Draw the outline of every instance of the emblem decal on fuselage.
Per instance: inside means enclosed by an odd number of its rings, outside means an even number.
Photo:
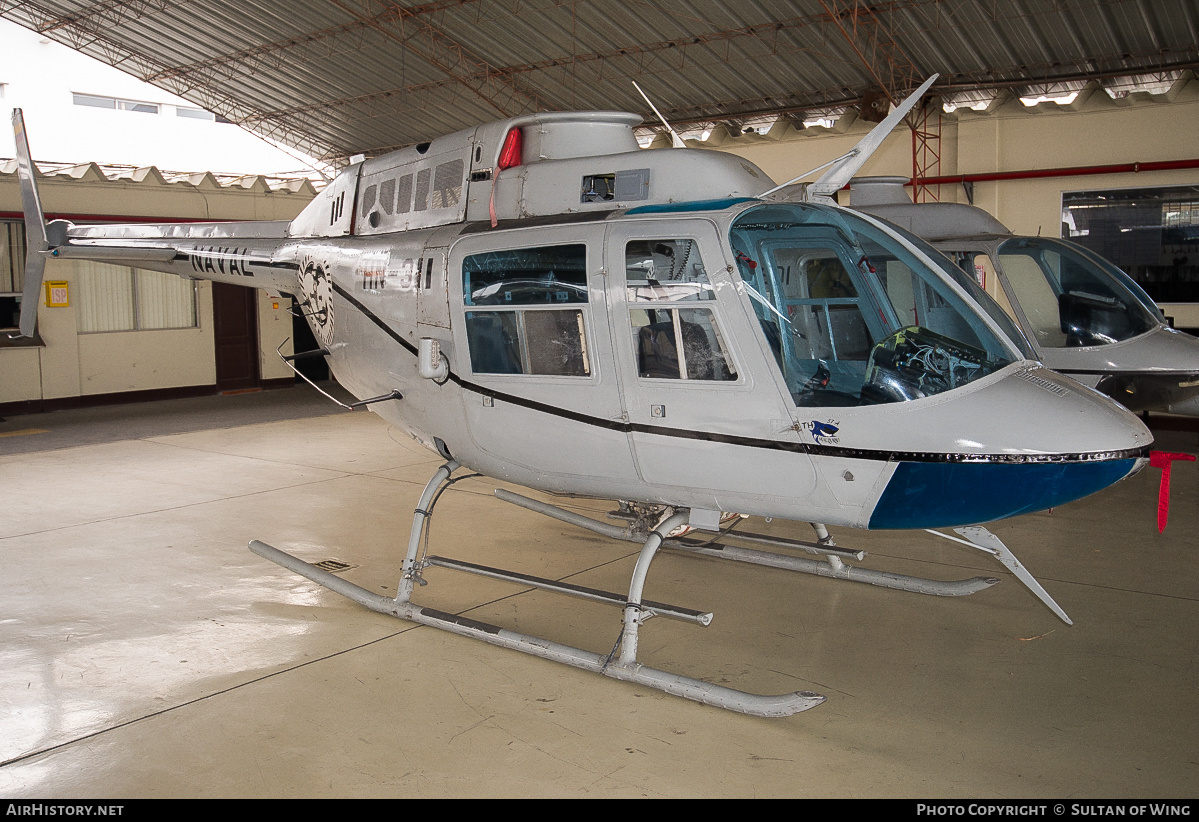
[[[819,444],[830,445],[839,443],[839,437],[836,436],[839,430],[838,424],[834,422],[808,421],[799,424],[801,429],[809,432],[814,442]]]
[[[334,334],[333,288],[330,276],[323,265],[309,258],[302,266],[299,275],[299,284],[303,297],[304,313],[309,319],[318,340],[326,347],[332,345]]]

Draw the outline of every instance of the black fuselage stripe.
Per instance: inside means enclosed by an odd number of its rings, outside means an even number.
[[[887,462],[986,463],[1022,464],[1027,463],[1061,463],[1148,457],[1149,447],[1112,452],[1040,455],[970,454],[893,451],[853,448],[810,443],[788,442],[728,434],[681,429],[604,419],[489,388],[466,380],[451,370],[447,379],[463,389],[517,406],[596,427],[627,434],[637,433],[779,451]],[[334,282],[334,291],[415,357],[418,353],[416,347],[342,287]]]
[[[337,283],[333,281],[332,286],[335,292],[341,296],[348,302],[404,348],[414,356],[418,355],[418,349],[397,332]]]

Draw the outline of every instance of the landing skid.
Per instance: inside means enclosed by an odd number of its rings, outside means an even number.
[[[427,524],[434,506],[460,464],[452,460],[441,467],[426,486],[415,512],[396,598],[384,597],[259,541],[249,542],[253,552],[375,611],[478,640],[744,714],[767,717],[789,716],[820,704],[826,697],[805,690],[774,696],[752,694],[644,666],[636,661],[640,626],[655,615],[707,626],[713,615],[641,598],[650,563],[662,548],[936,596],[967,596],[999,582],[993,576],[941,581],[848,566],[844,560],[862,560],[866,553],[837,547],[823,526],[816,524],[817,542],[791,540],[725,529],[709,541],[669,536],[690,522],[687,509],[651,509],[625,506],[611,515],[630,521],[624,528],[500,489],[494,492],[499,499],[614,539],[643,544],[626,595],[436,556],[421,556],[422,537],[427,545]],[[411,603],[415,584],[426,585],[421,573],[428,567],[442,567],[617,606],[623,609],[623,626],[618,644],[607,656]],[[938,536],[973,547],[995,556],[1066,623],[1069,618],[998,538],[982,527],[955,528],[965,540],[930,530]],[[802,552],[822,558],[812,559],[726,544],[732,541]]]
[[[669,510],[645,535],[627,596],[438,557],[417,558],[432,509],[459,464],[452,460],[441,467],[427,485],[415,513],[401,579],[394,599],[376,594],[257,540],[249,542],[253,552],[375,611],[622,680],[650,687],[695,701],[751,715],[767,717],[789,716],[823,703],[825,696],[805,691],[772,696],[752,694],[644,666],[636,661],[640,625],[656,614],[707,626],[713,615],[641,599],[648,568],[667,534],[688,522],[688,512]],[[410,600],[415,584],[426,584],[420,575],[424,567],[436,566],[474,573],[619,606],[623,608],[623,625],[619,644],[606,656],[533,636],[509,631],[487,623],[413,604]],[[626,528],[624,540],[635,532]]]
[[[978,577],[947,581],[884,572],[847,565],[844,560],[862,561],[866,553],[837,547],[822,525],[814,524],[820,539],[816,542],[786,539],[725,529],[708,541],[683,538],[665,538],[662,547],[708,556],[844,580],[867,583],[876,586],[936,596],[963,596],[976,593],[998,583],[999,579],[992,577]],[[1073,624],[1068,616],[998,537],[980,525],[953,529],[965,539],[928,529],[928,533],[980,550],[995,557],[1017,577],[1039,599],[1067,624]],[[630,520],[630,527],[621,528],[498,488],[495,493],[499,499],[612,538],[637,542],[643,538],[645,527],[631,510],[624,507],[608,516]],[[768,552],[726,544],[728,540],[761,545],[824,556],[822,560]]]
[[[772,553],[716,542],[682,538],[666,538],[662,547],[707,556],[851,581],[863,582],[882,587],[940,596],[964,596],[983,590],[999,582],[995,577],[977,577],[953,581],[942,581],[884,572],[847,565],[843,560],[863,560],[865,552],[848,550],[835,546],[830,541],[810,542],[777,538],[742,532],[725,531],[717,539],[743,542],[799,551],[824,556],[823,560]],[[636,542],[643,540],[643,528],[635,523],[629,527],[621,528],[498,488],[494,493],[499,499],[612,538]],[[611,516],[625,518],[625,511],[612,512]]]

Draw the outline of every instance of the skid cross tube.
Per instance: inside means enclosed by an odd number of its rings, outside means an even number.
[[[425,560],[428,566],[446,568],[533,587],[551,592],[573,596],[591,601],[617,605],[623,608],[627,603],[627,597],[616,593],[573,584],[438,556],[430,556]],[[711,622],[713,614],[647,600],[642,602],[643,608],[655,614],[707,626]]]
[[[618,664],[623,667],[629,667],[636,664],[639,627],[644,621],[641,599],[650,564],[663,541],[673,530],[687,524],[690,514],[684,510],[670,515],[653,530],[647,539],[637,561],[631,582],[628,600],[624,610],[624,625],[621,641],[621,648]]]
[[[375,611],[445,631],[658,690],[698,702],[754,716],[786,717],[823,703],[825,696],[805,691],[774,695],[753,694],[644,666],[636,661],[639,627],[656,609],[657,603],[642,602],[641,596],[650,565],[667,532],[687,521],[687,511],[681,511],[668,518],[650,533],[640,554],[631,580],[629,595],[625,601],[619,656],[614,653],[606,656],[541,638],[508,630],[470,618],[416,605],[410,602],[415,583],[422,583],[421,570],[432,562],[417,559],[432,509],[459,464],[452,460],[441,467],[428,482],[415,512],[400,583],[394,599],[370,591],[256,539],[248,547],[255,553]]]

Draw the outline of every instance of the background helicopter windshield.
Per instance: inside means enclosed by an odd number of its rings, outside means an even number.
[[[971,273],[977,260],[974,256],[967,260],[960,251],[951,255],[940,251],[902,227],[893,224],[888,226],[915,247],[920,248],[939,270],[965,290],[996,324],[1025,359],[1036,360],[1038,356],[1024,333],[1010,316],[991,295],[987,293]]]
[[[975,307],[959,296],[939,271],[930,268],[887,232],[851,214],[821,206],[788,204],[761,206],[745,211],[733,224],[730,235],[733,252],[755,312],[796,404],[803,406],[850,406],[911,400],[957,388],[1013,362],[1017,355],[989,329]]]
[[[1160,312],[1148,308],[1146,303],[1152,304],[1147,295],[1123,273],[1105,264],[1101,264],[1084,250],[1057,240],[1030,237],[1007,240],[998,249],[999,263],[1039,345],[1052,348],[1091,346],[1118,342],[1152,330],[1160,324]]]

